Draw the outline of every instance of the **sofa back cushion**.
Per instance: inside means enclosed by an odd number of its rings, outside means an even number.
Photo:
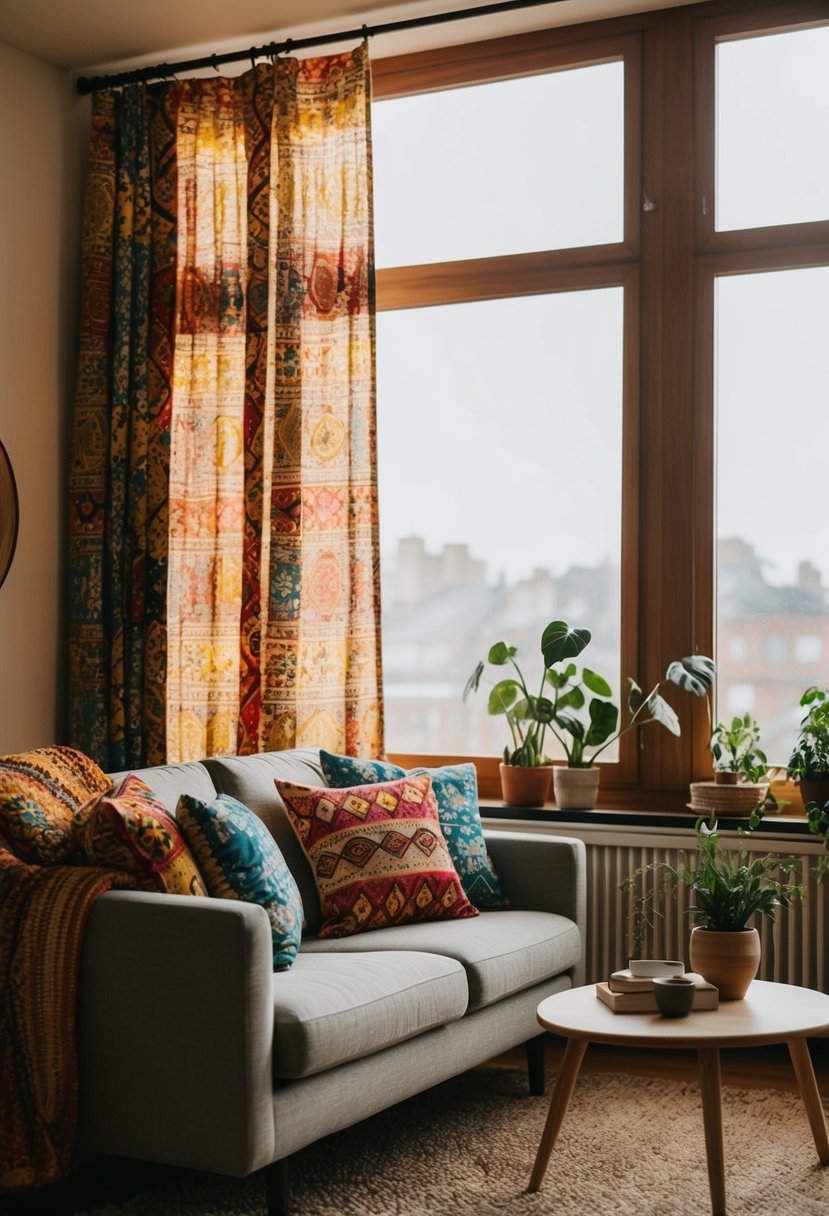
[[[228,794],[252,810],[264,823],[276,841],[299,888],[303,905],[307,930],[315,934],[321,921],[319,897],[310,865],[290,825],[285,806],[275,787],[275,780],[285,780],[296,784],[317,786],[325,784],[319,760],[319,749],[307,748],[235,757],[218,757],[204,761],[218,792]]]
[[[143,780],[171,816],[175,817],[178,800],[183,793],[208,801],[215,797],[217,791],[206,766],[200,762],[161,765],[153,767],[132,770],[133,774]],[[111,781],[117,783],[129,774],[126,772],[111,773]]]

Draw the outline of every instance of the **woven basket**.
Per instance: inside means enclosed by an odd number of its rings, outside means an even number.
[[[769,787],[769,783],[740,783],[733,785],[720,784],[713,781],[690,783],[691,800],[688,805],[690,809],[701,814],[724,816],[737,816],[746,817],[765,800]]]

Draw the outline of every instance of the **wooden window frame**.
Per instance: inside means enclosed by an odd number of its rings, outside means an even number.
[[[612,285],[625,287],[621,670],[648,690],[663,676],[668,660],[690,653],[713,654],[715,620],[713,478],[714,465],[712,340],[713,282],[717,274],[783,266],[829,265],[829,221],[736,232],[714,232],[714,47],[719,40],[827,23],[826,5],[819,0],[782,4],[777,0],[717,0],[374,62],[374,96],[378,100],[625,58],[625,216],[623,241],[614,244],[377,271],[378,311]],[[681,715],[683,730],[679,740],[658,729],[634,732],[623,740],[618,764],[604,764],[600,797],[602,809],[686,812],[689,782],[710,775],[709,724],[706,703],[669,691],[668,696]],[[482,799],[499,798],[498,757],[393,754],[403,766],[475,760]],[[794,813],[803,809],[794,786],[784,791]]]

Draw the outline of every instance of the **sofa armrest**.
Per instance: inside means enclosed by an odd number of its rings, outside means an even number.
[[[243,1176],[271,1161],[274,1149],[272,1054],[274,1008],[271,929],[263,907],[237,901],[126,891],[105,893],[93,906],[84,936],[78,991],[79,1085],[81,1144],[93,1151]]]
[[[585,843],[579,839],[529,832],[514,832],[485,828],[485,839],[503,890],[513,907],[524,910],[553,912],[572,919],[579,928],[583,944],[586,939],[587,876]],[[574,982],[583,983],[583,961],[574,974]]]

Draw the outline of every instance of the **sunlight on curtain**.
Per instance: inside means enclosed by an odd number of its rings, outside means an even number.
[[[71,740],[110,769],[303,744],[378,755],[383,745],[380,685],[368,56],[362,48],[339,56],[261,65],[237,79],[210,78],[95,95],[84,230],[83,306],[73,439],[70,545],[73,579],[70,631]]]
[[[235,751],[239,674],[239,610],[241,586],[245,332],[245,286],[242,263],[245,229],[246,160],[241,109],[229,80],[184,82],[178,117],[178,244],[179,256],[169,488],[167,755],[172,761]]]

